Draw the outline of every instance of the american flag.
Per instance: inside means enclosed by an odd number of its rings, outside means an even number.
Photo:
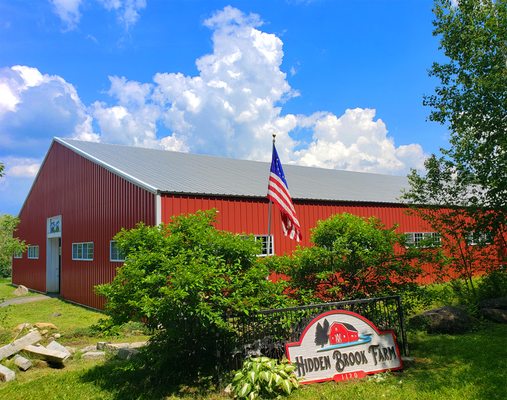
[[[283,231],[285,235],[298,242],[302,240],[301,227],[297,218],[294,206],[289,192],[287,183],[280,160],[277,153],[274,143],[273,144],[272,160],[268,186],[268,192],[267,196],[273,203],[277,205],[281,213]]]

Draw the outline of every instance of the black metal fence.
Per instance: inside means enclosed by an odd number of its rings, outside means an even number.
[[[233,352],[232,367],[239,368],[243,359],[250,355],[263,355],[280,359],[285,353],[285,343],[298,341],[302,332],[309,322],[322,313],[333,310],[348,310],[364,316],[371,321],[381,330],[391,330],[395,332],[399,347],[403,355],[408,356],[408,346],[404,324],[404,319],[401,301],[399,296],[384,297],[316,304],[280,309],[264,310],[249,316],[231,317],[230,321],[233,325],[237,334]]]

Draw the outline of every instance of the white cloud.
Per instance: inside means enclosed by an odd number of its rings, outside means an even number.
[[[422,167],[425,156],[421,146],[413,144],[412,145],[396,147],[393,138],[389,137],[386,125],[381,119],[374,120],[376,111],[372,109],[349,109],[340,117],[330,113],[318,113],[308,117],[301,117],[300,125],[313,131],[312,143],[307,147],[294,153],[297,164],[327,168],[351,170],[364,172],[395,173],[401,174],[406,173],[409,167]]]
[[[139,12],[146,7],[146,0],[96,0],[100,3],[109,11],[113,11],[115,12],[120,23],[126,28],[124,29],[128,29],[137,22],[140,16]]]
[[[35,177],[38,171],[41,164],[41,160],[29,158],[23,158],[9,157],[4,160],[6,169],[6,176],[12,177],[31,178]]]
[[[21,140],[26,148],[36,148],[42,138],[50,138],[54,136],[63,136],[79,138],[87,140],[97,140],[98,136],[92,131],[92,121],[78,95],[74,86],[58,76],[52,76],[41,73],[38,69],[25,66],[12,66],[14,67],[0,69],[0,146],[6,148],[19,147]]]
[[[50,0],[50,1],[54,8],[54,11],[65,24],[66,25],[66,29],[71,30],[76,28],[80,20],[81,15],[79,10],[82,0]]]
[[[283,114],[284,103],[300,94],[290,86],[286,74],[281,68],[283,57],[283,42],[276,35],[259,30],[263,23],[257,14],[247,15],[232,7],[225,7],[203,23],[212,30],[213,51],[196,60],[198,74],[192,76],[174,72],[159,72],[150,83],[136,82],[123,77],[110,76],[109,102],[94,102],[89,108],[83,105],[74,87],[61,77],[46,75],[34,68],[18,66],[0,70],[0,144],[15,145],[17,135],[24,135],[25,140],[36,132],[40,136],[69,136],[81,139],[194,152],[257,160],[270,160],[272,134],[277,134],[277,147],[284,163],[360,171],[403,174],[411,167],[421,168],[425,154],[419,144],[396,145],[383,120],[375,118],[376,110],[360,108],[346,110],[342,116],[323,111],[307,115]],[[111,10],[123,10],[129,3],[119,0],[109,0],[102,3]],[[300,141],[294,139],[301,130],[308,134]]]
[[[119,23],[127,30],[139,20],[140,16],[140,11],[146,7],[146,0],[97,0],[95,1],[108,11],[111,11],[115,13]],[[76,29],[79,24],[81,17],[80,7],[84,0],[49,0],[53,7],[55,12],[65,25],[66,30],[71,30]]]

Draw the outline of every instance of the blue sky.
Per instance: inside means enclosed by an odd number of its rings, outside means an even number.
[[[270,160],[271,133],[277,133],[277,146],[282,162],[320,167],[403,175],[411,168],[421,168],[424,158],[448,145],[445,127],[426,121],[429,110],[421,105],[423,95],[432,93],[436,82],[426,75],[432,62],[443,59],[436,39],[432,35],[432,0],[276,0],[238,1],[198,0],[14,0],[0,2],[0,160],[6,165],[6,176],[0,180],[0,213],[18,213],[53,137],[57,136],[257,160]]]

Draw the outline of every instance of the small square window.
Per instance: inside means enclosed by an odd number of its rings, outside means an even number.
[[[441,240],[440,234],[436,232],[411,232],[405,233],[406,239],[406,243],[408,247],[425,248],[440,246]]]
[[[119,247],[116,241],[110,241],[110,261],[115,262],[124,262],[125,260],[125,256],[121,249]]]
[[[92,242],[84,242],[82,243],[72,243],[72,258],[73,260],[77,260],[92,261],[94,256],[94,243]]]
[[[14,251],[13,258],[17,259],[21,259],[23,254],[21,251],[16,251],[15,253]]]
[[[28,246],[28,248],[27,255],[28,259],[38,259],[39,257],[39,247],[38,245],[34,245],[32,246]]]

